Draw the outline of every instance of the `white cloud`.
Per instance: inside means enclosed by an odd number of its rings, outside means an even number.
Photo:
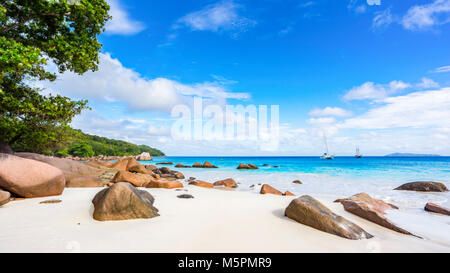
[[[391,13],[391,9],[389,8],[385,10],[380,12],[374,13],[376,14],[374,18],[373,17],[372,26],[373,28],[377,28],[389,26],[390,24],[394,22],[394,18],[392,14]]]
[[[375,107],[364,114],[360,116],[348,119],[339,126],[343,128],[376,129],[399,128],[411,127],[416,128],[441,127],[450,127],[450,88],[444,88],[439,90],[414,92],[404,96],[391,97],[380,101],[383,105]]]
[[[418,30],[430,28],[436,25],[440,25],[445,24],[450,22],[450,0],[435,0],[433,3],[421,5],[417,5],[410,8],[405,16],[402,18],[401,23],[404,28],[411,30]]]
[[[210,31],[214,32],[223,31],[230,31],[241,32],[245,31],[249,28],[254,26],[256,22],[240,15],[238,12],[241,6],[231,1],[223,1],[210,5],[209,5],[202,9],[188,14],[178,20],[177,23],[187,26],[194,31]]]
[[[402,81],[393,81],[388,84],[376,84],[372,82],[367,82],[360,86],[355,87],[348,91],[344,96],[344,100],[355,100],[378,99],[382,99],[388,97],[388,96],[411,87],[411,85]]]
[[[422,89],[438,88],[441,86],[438,83],[431,79],[427,78],[423,77],[425,78],[422,78],[422,82],[417,84],[416,86]]]
[[[442,67],[436,68],[433,72],[437,73],[441,73],[450,72],[450,66],[444,66]]]
[[[332,117],[326,117],[322,118],[312,118],[308,120],[308,123],[315,125],[321,125],[332,124],[336,122],[336,119]]]
[[[317,116],[321,117],[326,116],[333,116],[342,117],[351,116],[352,114],[352,112],[346,110],[338,107],[327,107],[323,109],[316,108],[311,111],[310,111],[309,115],[312,116]]]
[[[58,76],[58,80],[54,82],[45,82],[43,87],[47,88],[46,93],[57,93],[74,98],[80,98],[92,100],[98,102],[111,102],[115,101],[123,103],[132,111],[150,111],[155,110],[169,112],[176,104],[187,104],[192,96],[198,96],[206,98],[211,102],[223,103],[228,99],[248,99],[250,95],[246,93],[236,93],[228,92],[226,88],[218,82],[207,82],[191,84],[185,84],[172,80],[164,78],[147,79],[131,69],[124,67],[120,61],[111,57],[107,52],[106,54],[100,54],[100,59],[99,70],[95,72],[87,72],[81,76],[71,72],[67,72]]]
[[[158,126],[151,124],[148,128],[147,132],[149,135],[158,136],[166,136],[170,135],[170,128],[167,126]]]
[[[144,23],[131,19],[130,17],[121,4],[118,0],[108,0],[108,4],[110,5],[110,10],[109,14],[113,17],[110,21],[108,21],[105,27],[106,29],[106,33],[115,34],[130,35],[138,33],[145,29]]]

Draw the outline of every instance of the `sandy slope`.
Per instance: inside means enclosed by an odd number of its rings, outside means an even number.
[[[66,189],[63,195],[55,198],[42,198],[11,202],[0,208],[0,252],[230,252],[450,252],[450,247],[404,235],[385,229],[344,211],[341,205],[320,200],[335,212],[358,224],[376,238],[368,240],[354,241],[345,239],[315,230],[284,217],[284,209],[292,198],[221,190],[211,190],[188,186],[188,193],[193,194],[196,199],[180,199],[175,196],[185,192],[160,189],[147,189],[156,198],[155,205],[160,211],[161,216],[151,219],[114,222],[99,222],[92,219],[93,207],[91,200],[100,189]],[[61,199],[61,204],[39,204],[40,200]]]

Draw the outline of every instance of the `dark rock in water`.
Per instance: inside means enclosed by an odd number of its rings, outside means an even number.
[[[296,180],[292,182],[295,184],[303,184],[300,180]]]
[[[195,163],[191,166],[194,168],[201,168],[204,166],[200,163]]]
[[[411,233],[399,227],[392,222],[384,216],[387,213],[384,211],[391,209],[399,209],[393,205],[380,200],[375,199],[364,193],[360,193],[349,198],[341,199],[334,201],[339,202],[343,205],[345,210],[358,216],[365,219],[387,228],[403,234],[412,235]]]
[[[136,189],[132,184],[120,182],[121,183],[116,183],[111,187],[103,190],[98,193],[97,194],[92,201],[94,205],[94,211],[93,218],[100,221],[123,220],[145,218],[151,218],[159,216],[158,209],[153,206],[154,198],[149,192]]]
[[[243,169],[252,170],[259,169],[256,165],[252,164],[246,164],[242,163],[236,168],[239,169]]]
[[[263,164],[264,167],[271,166],[268,164]]]
[[[55,200],[51,200],[41,201],[40,204],[50,204],[61,203],[62,201],[63,200],[56,199]]]
[[[214,165],[207,161],[201,166],[204,168],[218,168],[218,167]]]
[[[182,195],[178,195],[177,197],[183,199],[191,199],[195,197],[189,194],[180,194]]]
[[[450,216],[450,209],[442,207],[436,204],[432,203],[427,203],[425,207],[426,212],[427,211],[436,213],[445,215]]]
[[[329,209],[312,197],[306,195],[295,199],[289,204],[285,211],[286,216],[300,223],[314,228],[332,234],[345,238],[355,240],[372,238],[373,236],[366,232],[362,228],[340,216],[335,214]]]
[[[274,168],[279,168],[281,166],[276,165],[274,166],[272,167]]]
[[[10,193],[6,191],[0,190],[0,206],[4,205],[9,202],[11,198],[11,194]]]
[[[191,168],[191,166],[184,165],[180,163],[179,163],[174,167],[179,168]]]
[[[193,181],[197,179],[194,177],[189,177],[188,181]]]
[[[7,144],[0,141],[0,153],[8,154],[12,154],[14,153],[10,146]]]
[[[415,182],[407,183],[395,189],[396,190],[414,191],[425,192],[447,192],[448,190],[445,184],[439,182],[425,181],[417,181],[419,182]]]

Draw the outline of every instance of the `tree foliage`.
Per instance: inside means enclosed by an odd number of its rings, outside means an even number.
[[[0,0],[0,139],[19,150],[47,153],[53,152],[70,141],[71,132],[69,125],[73,117],[87,107],[87,101],[73,101],[67,97],[50,95],[46,96],[42,95],[39,89],[29,86],[33,81],[40,80],[55,81],[57,72],[49,69],[49,63],[54,64],[59,72],[70,71],[81,74],[89,70],[94,71],[98,69],[98,54],[102,45],[98,42],[97,37],[104,29],[104,25],[110,17],[108,13],[109,7],[105,0]]]

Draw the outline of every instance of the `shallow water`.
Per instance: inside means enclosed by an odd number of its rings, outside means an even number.
[[[433,202],[450,208],[450,192],[442,193],[424,193],[392,190],[405,183],[415,181],[440,181],[450,187],[450,157],[412,157],[405,158],[375,157],[366,157],[359,159],[352,157],[339,157],[332,160],[323,160],[317,157],[165,157],[155,159],[151,162],[140,162],[144,164],[153,164],[170,161],[177,164],[191,165],[196,162],[208,161],[220,168],[216,169],[198,169],[194,168],[180,169],[169,166],[170,168],[183,172],[186,178],[191,177],[212,182],[227,178],[233,178],[240,184],[238,190],[259,193],[260,184],[269,184],[282,191],[290,191],[297,195],[308,195],[330,201],[362,192],[369,193],[372,197],[392,203],[400,207],[400,211],[390,211],[387,216],[398,225],[428,240],[450,247],[450,218],[424,211],[424,207],[427,202]],[[260,170],[237,170],[236,167],[241,163],[254,163]],[[302,180],[303,185],[292,184],[292,180]],[[255,185],[254,189],[249,187]]]

